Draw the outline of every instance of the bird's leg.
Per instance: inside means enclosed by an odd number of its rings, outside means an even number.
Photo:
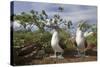
[[[81,53],[80,55],[80,51],[77,47],[77,55],[74,56],[79,57],[80,57]]]
[[[60,52],[60,55],[56,56],[60,59],[64,59],[63,55],[62,57],[63,52]]]
[[[83,52],[83,57],[85,57],[85,49]]]
[[[85,50],[84,48],[81,52],[81,56],[84,57],[85,57]]]
[[[84,53],[85,52],[81,50],[80,53],[80,57],[82,58]]]
[[[63,54],[63,52],[61,52],[61,57]]]
[[[59,56],[62,56],[63,53],[61,51]]]
[[[86,57],[90,57],[86,55],[86,50],[84,49],[84,50],[83,56]]]
[[[84,49],[80,49],[80,56],[83,57],[85,56],[85,53]]]
[[[56,50],[54,53],[54,56],[56,59],[57,55]]]
[[[78,48],[77,52],[78,50],[78,56],[80,56],[80,50]]]
[[[57,51],[55,51],[53,56],[49,56],[52,58],[56,58],[57,57],[56,52]]]
[[[80,52],[81,56],[80,57],[81,61],[83,61],[85,57],[85,51],[83,50]]]

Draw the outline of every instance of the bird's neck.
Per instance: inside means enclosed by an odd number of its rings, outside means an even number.
[[[58,32],[56,29],[53,29],[53,33]]]
[[[52,36],[52,41],[55,41],[55,39],[58,43],[59,41],[59,35],[57,31],[55,29]]]
[[[55,29],[53,29],[53,38],[58,37],[59,37],[58,31]]]
[[[82,32],[83,31],[78,28],[76,33],[76,37],[84,37],[84,33]]]

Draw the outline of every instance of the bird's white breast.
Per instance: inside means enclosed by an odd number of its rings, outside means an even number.
[[[58,32],[55,31],[53,34],[52,38],[51,43],[52,46],[58,44],[59,42],[59,37]]]
[[[57,31],[54,31],[51,41],[51,45],[54,51],[59,52],[63,52],[63,50],[59,45],[59,35]]]
[[[83,32],[81,30],[77,30],[76,35],[76,42],[78,47],[80,48],[84,48],[85,47],[84,43],[84,39]]]

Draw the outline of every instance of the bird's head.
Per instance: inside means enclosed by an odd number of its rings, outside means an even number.
[[[77,29],[82,31],[83,32],[87,31],[86,30],[86,26],[87,28],[86,22],[82,20],[82,21],[79,22],[77,26]]]

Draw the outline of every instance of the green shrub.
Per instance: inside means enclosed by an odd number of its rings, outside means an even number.
[[[35,44],[39,44],[44,47],[50,46],[51,34],[48,32],[40,33],[42,32],[36,31],[34,32],[14,32],[13,35],[13,41],[14,47],[19,47],[27,45]]]
[[[86,38],[88,43],[92,44],[97,45],[97,35],[95,34],[96,35],[91,35]]]
[[[69,48],[73,48],[73,44],[70,42],[69,37],[70,39],[70,34],[69,33],[64,31],[63,29],[62,32],[61,30],[59,36],[60,34],[60,44],[63,45],[64,49]]]
[[[22,47],[28,45],[36,44],[37,45],[41,45],[41,48],[48,50],[49,48],[51,50],[52,49],[51,46],[51,39],[52,35],[48,32],[44,32],[42,33],[39,31],[30,32],[24,31],[25,32],[20,31],[22,32],[13,32],[13,43],[14,47]],[[74,49],[75,48],[74,44],[72,44],[70,40],[69,41],[70,35],[69,33],[62,30],[63,31],[59,31],[60,40],[59,44],[61,44],[65,49],[69,48],[72,49],[70,48]],[[97,42],[97,36],[96,35],[94,36],[92,35],[87,37],[87,42],[90,43],[96,44]]]

